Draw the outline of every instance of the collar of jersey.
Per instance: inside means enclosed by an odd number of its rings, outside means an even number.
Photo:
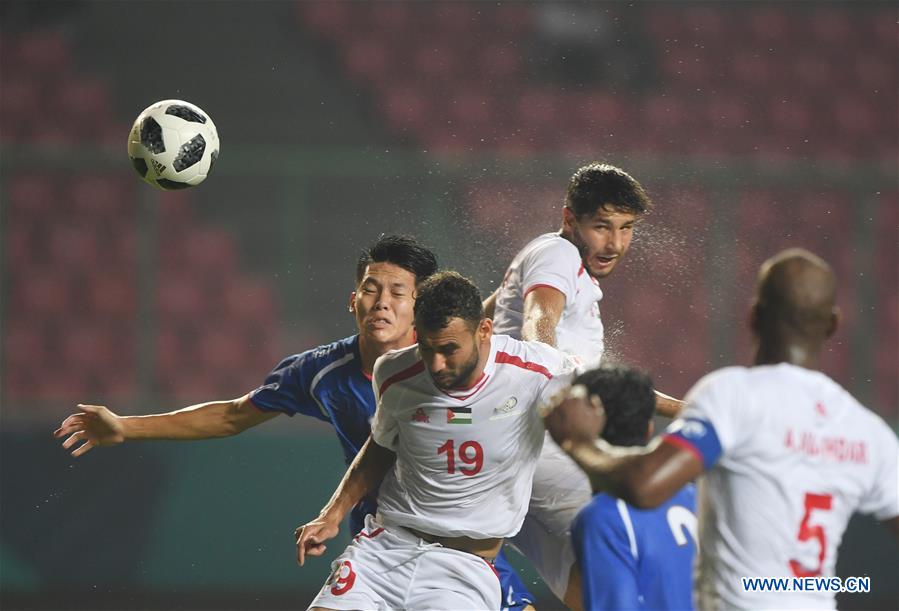
[[[463,389],[444,390],[440,389],[444,394],[458,400],[465,400],[473,396],[483,388],[494,371],[495,367],[496,351],[497,353],[496,343],[493,336],[491,336],[491,345],[489,355],[484,370],[478,380],[468,387]]]

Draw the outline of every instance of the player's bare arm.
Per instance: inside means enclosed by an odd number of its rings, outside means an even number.
[[[545,418],[545,423],[554,439],[588,475],[594,492],[606,492],[640,508],[651,508],[660,505],[687,483],[701,474],[703,469],[701,461],[691,452],[667,443],[654,443],[644,448],[625,448],[613,447],[598,438],[605,424],[604,412],[596,397],[588,397],[582,387],[574,387]]]
[[[684,408],[684,402],[668,395],[655,390],[656,400],[656,413],[669,418],[676,418]]]
[[[149,439],[194,440],[232,436],[275,417],[278,413],[267,413],[256,408],[249,399],[249,394],[234,400],[202,403],[168,413],[138,416],[120,416],[103,406],[78,404],[81,411],[69,416],[53,434],[57,438],[69,437],[62,444],[66,450],[78,445],[72,452],[73,457],[79,457],[94,447],[116,445],[128,440]]]
[[[320,556],[327,550],[324,542],[336,536],[339,531],[339,526],[346,515],[365,495],[379,487],[383,479],[396,461],[396,453],[379,445],[370,437],[348,469],[333,495],[316,519],[296,529],[295,534],[297,549],[297,561],[302,567],[306,556]]]
[[[540,341],[556,347],[556,329],[565,307],[566,299],[562,292],[554,288],[546,286],[541,286],[532,290],[525,296],[523,308],[523,320],[521,332],[522,339],[529,341]]]

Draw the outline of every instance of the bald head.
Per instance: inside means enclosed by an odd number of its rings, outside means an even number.
[[[836,314],[836,278],[830,266],[821,258],[803,249],[794,248],[783,251],[765,262],[760,269],[756,294],[755,317],[756,330],[763,340],[771,333],[782,334],[786,333],[797,339],[821,342],[835,330]]]

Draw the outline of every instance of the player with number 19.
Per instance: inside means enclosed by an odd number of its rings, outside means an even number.
[[[319,517],[297,530],[298,561],[302,564],[306,555],[322,555],[325,541],[334,537],[346,512],[364,495],[379,485],[378,514],[367,518],[366,527],[333,565],[333,573],[311,608],[340,609],[408,608],[491,609],[500,607],[500,589],[492,564],[505,538],[516,534],[525,516],[535,466],[545,437],[538,409],[556,388],[565,385],[573,365],[563,353],[539,342],[524,342],[492,334],[492,321],[484,316],[479,290],[469,281],[453,272],[442,272],[420,284],[414,309],[419,345],[385,354],[377,362],[372,376],[378,403],[370,438]]]

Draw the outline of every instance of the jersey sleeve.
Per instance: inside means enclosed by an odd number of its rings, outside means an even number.
[[[576,250],[566,239],[553,240],[528,254],[523,260],[520,268],[522,299],[531,291],[542,286],[553,288],[563,293],[569,303],[573,301],[577,290],[576,284],[581,262]]]
[[[877,417],[878,433],[871,442],[877,446],[875,450],[878,460],[872,482],[872,486],[861,500],[859,507],[861,513],[870,514],[879,520],[886,520],[899,516],[899,442],[891,429],[881,420]]]
[[[682,416],[670,425],[663,437],[664,441],[692,452],[699,458],[706,470],[711,469],[724,453],[733,454],[751,429],[751,424],[744,421],[748,411],[739,399],[740,387],[739,373],[734,367],[709,374],[699,381],[688,393],[685,399],[686,407]]]
[[[617,500],[601,495],[594,498],[577,516],[572,526],[571,538],[582,575],[582,594],[585,609],[635,609],[642,608],[639,598],[638,575],[639,577],[636,543],[630,535],[617,506]]]
[[[372,438],[377,444],[395,452],[398,432],[397,421],[388,400],[386,404],[381,392],[382,386],[386,379],[384,364],[385,360],[383,355],[376,362],[373,369],[372,383],[376,404],[375,413],[372,422]]]
[[[288,357],[279,363],[266,378],[264,384],[250,393],[250,399],[255,406],[263,411],[281,412],[291,416],[298,414],[310,416],[326,421],[330,421],[329,416],[312,395],[310,390],[313,378],[318,371],[308,353]]]
[[[568,388],[578,373],[582,371],[582,362],[579,357],[566,354],[551,346],[540,342],[533,341],[528,343],[528,351],[525,356],[525,360],[531,368],[544,374],[545,380],[540,390],[536,406],[548,406],[555,395]]]

